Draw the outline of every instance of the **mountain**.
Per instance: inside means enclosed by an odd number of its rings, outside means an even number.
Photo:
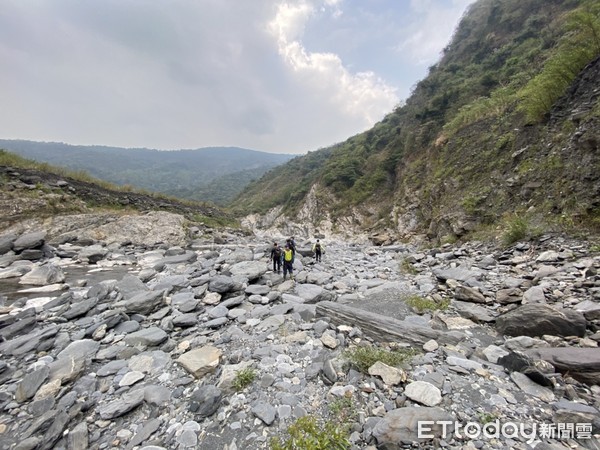
[[[439,61],[415,87],[408,100],[371,129],[334,146],[298,157],[249,185],[232,204],[239,215],[251,214],[264,225],[292,223],[309,224],[316,233],[364,230],[389,236],[390,240],[419,235],[442,241],[519,226],[525,231],[573,228],[598,231],[600,224],[600,99],[600,5],[599,1],[517,0],[478,0],[467,10]]]
[[[99,146],[78,146],[61,143],[39,142],[20,140],[0,140],[0,147],[29,159],[62,167],[75,171],[82,170],[100,179],[119,185],[128,185],[154,192],[158,192],[187,199],[209,201],[219,204],[225,204],[243,189],[247,183],[253,179],[258,178],[268,170],[289,160],[296,155],[268,153],[234,147],[210,147],[193,150],[163,151],[137,148],[133,149]],[[217,180],[221,189],[217,191],[210,186]]]

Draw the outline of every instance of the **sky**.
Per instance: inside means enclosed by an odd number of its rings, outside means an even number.
[[[222,146],[234,146],[276,153],[304,153],[333,145],[368,129],[406,100],[415,84],[426,76],[429,67],[437,62],[471,0],[12,0],[0,0],[0,139],[22,139],[83,145],[99,145],[170,150]]]

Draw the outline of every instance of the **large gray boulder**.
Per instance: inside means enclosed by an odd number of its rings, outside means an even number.
[[[444,438],[450,436],[454,429],[453,423],[455,419],[448,413],[442,409],[435,407],[405,407],[390,411],[376,424],[373,430],[373,435],[381,448],[389,448],[382,446],[389,445],[395,445],[399,447],[403,444],[411,444],[415,442],[426,442],[436,438]],[[450,422],[444,430],[442,425],[438,423],[443,421]]]
[[[159,307],[164,306],[163,295],[163,291],[148,291],[146,292],[141,292],[135,295],[130,298],[119,301],[114,304],[114,309],[122,308],[127,313],[137,313],[146,315],[151,313],[158,309]]]
[[[496,323],[496,327],[499,332],[505,335],[514,336],[530,336],[532,337],[545,335],[566,336],[576,336],[583,337],[585,333],[587,322],[584,316],[581,312],[570,310],[559,310],[543,304],[527,304],[498,317]]]
[[[45,243],[46,233],[45,231],[40,231],[36,232],[28,233],[22,235],[14,241],[12,247],[14,251],[18,253],[24,250],[29,249],[33,249],[40,248]]]
[[[267,267],[264,262],[260,261],[243,261],[233,265],[229,270],[232,275],[235,276],[246,278],[250,281],[256,280],[261,277],[267,271]]]

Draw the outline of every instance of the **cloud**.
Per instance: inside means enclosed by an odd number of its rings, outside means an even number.
[[[294,5],[287,3],[280,3],[275,17],[270,23],[270,29],[277,40],[280,55],[292,70],[298,82],[337,106],[343,114],[362,120],[365,127],[372,124],[393,108],[398,101],[395,88],[386,84],[382,79],[372,72],[351,73],[339,56],[333,53],[311,52],[303,46],[302,37],[306,23],[316,12],[315,4],[303,1]],[[328,7],[334,7],[333,16],[340,16],[339,1],[329,0],[322,5],[321,12]]]
[[[396,52],[405,55],[419,65],[431,65],[439,59],[441,50],[448,44],[460,18],[466,9],[475,0],[410,0],[410,7],[414,15],[412,23],[408,28],[408,35],[396,47]]]
[[[229,145],[279,152],[304,152],[336,143],[370,127],[398,104],[398,91],[409,91],[402,77],[412,73],[413,62],[391,51],[392,43],[405,42],[404,50],[424,49],[427,40],[417,30],[437,25],[438,16],[415,3],[416,19],[426,25],[413,25],[411,37],[400,38],[398,33],[406,27],[401,14],[415,14],[404,9],[407,3],[394,0],[254,0],[250,2],[235,0],[105,0],[96,3],[71,0],[3,0],[0,21],[0,137],[92,144],[169,149]],[[438,48],[425,51],[433,55],[448,42],[438,37]],[[426,0],[433,9],[446,0]],[[464,0],[451,8],[458,10]]]

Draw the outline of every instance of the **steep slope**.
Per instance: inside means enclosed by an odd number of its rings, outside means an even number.
[[[395,236],[422,234],[438,239],[452,239],[507,220],[507,216],[524,217],[545,227],[575,225],[597,230],[600,220],[599,197],[600,191],[598,74],[600,47],[600,6],[597,1],[479,0],[468,10],[439,63],[431,67],[428,76],[417,85],[407,102],[369,130],[333,147],[298,158],[248,188],[233,204],[241,214],[259,213],[273,219],[279,211],[288,218],[275,223],[294,221],[310,222],[315,230],[342,231],[346,229],[383,230]],[[300,174],[296,183],[285,174],[296,171]],[[318,160],[318,168],[309,169]]]
[[[183,150],[163,151],[137,148],[132,149],[100,146],[79,146],[60,143],[26,141],[22,140],[0,140],[0,147],[24,157],[77,171],[82,170],[100,179],[119,185],[128,185],[147,190],[194,200],[211,201],[222,204],[227,202],[242,190],[249,181],[259,177],[269,169],[289,161],[294,155],[268,153],[234,147],[212,147],[193,150]],[[216,193],[208,188],[213,181],[220,178],[227,194]],[[253,178],[237,173],[251,169]],[[199,197],[199,190],[207,197]]]

